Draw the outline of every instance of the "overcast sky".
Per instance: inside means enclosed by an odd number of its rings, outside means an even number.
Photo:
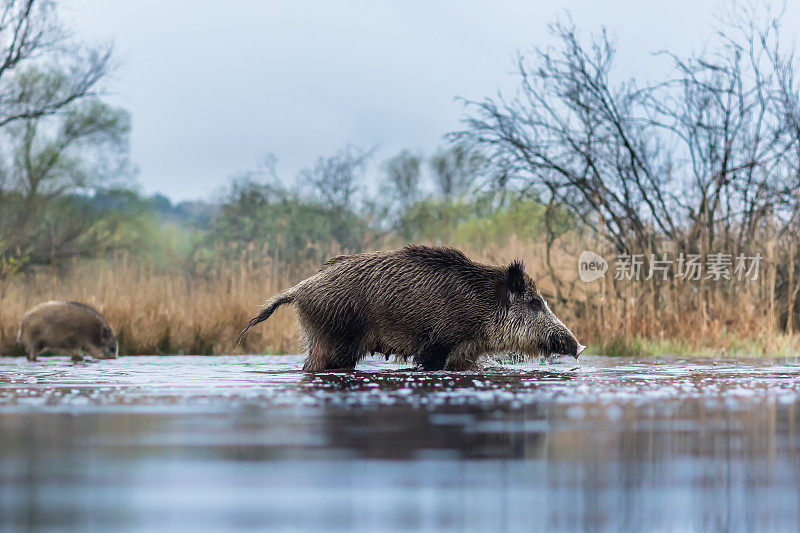
[[[365,148],[377,147],[376,160],[386,158],[405,148],[427,154],[444,143],[442,135],[458,127],[464,111],[453,97],[478,98],[513,89],[512,58],[516,51],[548,43],[547,24],[569,11],[579,28],[590,32],[606,25],[619,43],[619,72],[646,78],[664,69],[649,53],[666,48],[682,53],[699,49],[712,38],[713,15],[724,0],[671,0],[664,2],[633,0],[546,0],[437,2],[327,1],[312,2],[139,0],[135,2],[100,0],[67,0],[61,14],[81,40],[114,41],[120,66],[109,86],[113,102],[129,110],[133,118],[132,159],[139,169],[138,181],[146,193],[161,192],[176,200],[211,197],[236,173],[256,167],[270,152],[277,157],[279,174],[288,180],[317,158],[350,144]],[[784,26],[800,29],[799,8],[791,6]]]

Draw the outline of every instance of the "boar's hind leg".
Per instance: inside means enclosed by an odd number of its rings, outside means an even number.
[[[308,355],[304,365],[303,370],[312,372],[324,370],[343,369],[350,369],[354,368],[360,356],[360,340],[356,339],[339,342],[325,340],[317,336],[310,338],[308,349]]]
[[[307,339],[308,349],[308,354],[302,370],[313,372],[326,369],[330,357],[330,350],[328,347],[328,343],[324,342],[323,339],[316,335],[308,335]]]
[[[304,365],[304,370],[309,371],[340,369],[352,369],[365,353],[364,341],[366,333],[366,321],[362,312],[353,306],[348,306],[343,304],[338,311],[330,316],[325,316],[322,320],[304,316],[304,310],[300,307],[300,317],[308,342],[308,357]],[[318,317],[321,313],[310,313]]]
[[[316,335],[311,337],[308,346],[308,356],[302,370],[311,372],[324,370],[345,369],[353,369],[362,355],[361,337],[351,337],[336,341]]]

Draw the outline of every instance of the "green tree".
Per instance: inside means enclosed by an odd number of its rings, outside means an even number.
[[[0,190],[0,240],[3,244],[0,255],[8,261],[12,256],[29,264],[56,264],[65,258],[96,254],[107,246],[96,229],[96,221],[81,210],[74,200],[75,193],[89,193],[118,182],[131,173],[127,155],[130,124],[127,112],[108,105],[96,97],[86,97],[67,106],[57,115],[45,115],[22,119],[6,126],[0,133],[2,145],[0,173],[3,177],[3,186]],[[48,92],[65,81],[59,72],[44,72],[32,70],[17,78],[19,82],[28,86],[32,97],[40,92]]]
[[[58,19],[54,2],[46,0],[6,0],[0,8],[0,266],[0,276],[23,269],[30,264],[54,263],[64,258],[88,253],[101,245],[92,233],[92,221],[74,205],[70,194],[89,192],[104,184],[109,177],[120,175],[127,166],[127,138],[129,123],[127,114],[104,103],[98,96],[101,82],[111,68],[111,46],[90,46],[72,41]]]
[[[296,263],[309,260],[319,262],[333,253],[357,251],[361,249],[368,230],[368,224],[348,205],[354,193],[354,169],[344,169],[341,165],[343,159],[338,157],[334,160],[321,159],[313,170],[304,177],[317,183],[319,188],[309,195],[302,195],[280,185],[274,170],[274,160],[268,161],[264,168],[246,174],[234,180],[221,206],[209,232],[207,242],[217,256],[241,257],[244,253],[257,262],[265,257]]]

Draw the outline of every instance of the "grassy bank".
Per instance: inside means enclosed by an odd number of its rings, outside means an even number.
[[[767,358],[793,358],[800,357],[800,337],[793,335],[779,334],[768,340],[760,339],[740,339],[734,335],[729,336],[727,340],[713,345],[707,343],[670,339],[648,339],[638,336],[631,338],[615,338],[608,342],[601,342],[589,344],[586,354],[598,354],[614,356],[650,357],[665,356],[719,358],[735,358],[744,357]]]
[[[253,329],[240,347],[233,346],[233,340],[246,321],[266,299],[315,271],[317,264],[294,266],[245,260],[209,267],[194,264],[190,270],[151,267],[119,258],[109,261],[75,263],[62,274],[47,270],[6,280],[0,290],[0,354],[22,353],[14,342],[20,317],[35,304],[56,298],[85,302],[97,308],[120,335],[122,354],[158,354],[295,353],[302,350],[291,306],[279,309],[268,321]],[[643,356],[661,354],[727,356],[772,356],[797,355],[800,342],[797,336],[778,333],[770,268],[766,266],[759,280],[733,286],[697,285],[676,281],[615,282],[612,262],[605,278],[588,284],[577,278],[576,258],[588,244],[575,236],[560,240],[548,253],[542,244],[513,238],[501,245],[466,252],[476,260],[498,264],[522,257],[554,311],[594,353]]]

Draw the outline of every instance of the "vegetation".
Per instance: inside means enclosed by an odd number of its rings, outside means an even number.
[[[103,100],[102,81],[111,68],[111,50],[72,42],[58,24],[54,3],[11,0],[0,22],[0,322],[0,353],[18,353],[14,339],[19,318],[33,304],[58,297],[94,304],[120,333],[122,353],[178,353],[283,352],[300,350],[290,311],[280,311],[238,348],[230,344],[243,323],[267,297],[309,275],[330,255],[423,242],[457,245],[477,260],[498,263],[521,257],[558,314],[598,352],[614,354],[784,354],[796,351],[800,301],[800,166],[800,105],[793,53],[780,48],[780,16],[760,20],[756,11],[731,11],[722,22],[717,47],[693,58],[661,54],[674,65],[672,78],[645,86],[614,73],[614,47],[605,32],[585,42],[569,22],[552,26],[560,45],[518,57],[519,95],[466,103],[469,114],[462,130],[451,134],[452,144],[428,155],[404,151],[380,163],[373,152],[350,146],[317,160],[293,179],[276,175],[274,157],[252,172],[235,177],[219,199],[175,204],[161,195],[147,197],[136,191],[128,150],[129,114]],[[647,274],[665,254],[672,258],[720,254],[764,257],[758,278],[682,279],[674,262],[665,276]],[[584,249],[603,255],[610,266],[604,278],[588,283],[578,278],[577,259]],[[642,276],[637,280],[614,272],[621,258],[640,257]]]
[[[616,279],[610,297],[633,304],[622,312],[646,316],[650,325],[628,333],[652,337],[659,325],[693,309],[701,310],[697,323],[706,323],[713,300],[723,293],[730,307],[754,305],[770,318],[760,325],[771,331],[777,327],[791,334],[797,329],[800,300],[798,237],[800,230],[800,102],[794,52],[781,28],[781,14],[761,13],[754,4],[734,6],[718,18],[717,41],[697,56],[681,57],[665,51],[658,55],[672,64],[672,76],[645,85],[614,71],[615,47],[605,32],[584,40],[572,23],[556,23],[551,30],[559,45],[517,57],[520,90],[515,98],[491,98],[466,104],[470,114],[463,130],[451,134],[451,139],[483,154],[498,187],[517,182],[519,189],[537,191],[548,205],[557,205],[576,218],[608,253],[630,256],[641,253],[644,271],[667,252],[675,257],[723,255],[730,258],[760,254],[774,267],[774,281],[756,292],[747,287],[748,299],[737,301],[743,291],[740,279],[700,279],[698,283],[684,284],[684,295],[656,278],[639,287],[631,287],[628,279]],[[603,307],[587,307],[588,314],[601,314]]]

